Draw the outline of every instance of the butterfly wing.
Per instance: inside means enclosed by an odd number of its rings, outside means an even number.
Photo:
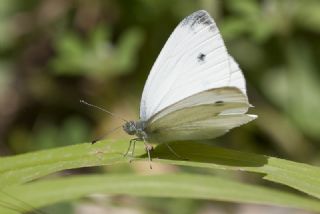
[[[185,98],[195,94],[209,89],[229,86],[233,86],[239,88],[246,95],[245,81],[239,67],[229,55],[222,39],[219,31],[214,21],[206,11],[200,10],[190,15],[180,22],[180,23],[173,32],[164,46],[150,72],[143,91],[140,107],[140,119],[147,122],[151,117],[165,108]]]
[[[224,134],[232,128],[242,125],[256,118],[255,115],[244,114],[250,106],[246,96],[240,89],[233,87],[223,87],[216,89],[212,89],[195,94],[180,101],[166,108],[159,112],[150,119],[146,127],[146,131],[150,139],[148,140],[160,143],[160,142],[202,139],[210,139]]]

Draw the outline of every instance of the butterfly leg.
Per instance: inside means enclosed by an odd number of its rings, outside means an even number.
[[[132,157],[134,157],[135,147],[137,140],[135,140],[133,141],[132,150]]]
[[[152,169],[151,161],[152,162],[150,151],[151,152],[153,150],[153,146],[149,144],[148,145],[143,137],[143,139],[144,143],[146,151],[147,151],[149,163],[150,165],[150,169]]]
[[[173,150],[173,148],[166,142],[164,142],[164,143],[174,156],[175,156],[179,159],[185,160],[183,159],[185,158],[183,158]]]
[[[133,138],[135,139],[131,139],[129,142],[129,145],[127,150],[123,155],[124,157],[128,157],[126,156],[128,155],[131,148],[133,142],[133,148],[131,157],[132,155],[133,157],[135,146],[136,141],[140,139],[138,138]]]
[[[131,151],[131,157],[134,158],[135,147],[137,140],[134,140],[132,146],[132,151],[131,149],[132,153]],[[130,161],[130,164],[133,160],[134,159],[130,159],[129,163]]]

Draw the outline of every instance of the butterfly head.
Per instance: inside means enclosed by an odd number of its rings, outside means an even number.
[[[123,126],[123,129],[127,134],[131,135],[135,135],[137,131],[137,129],[135,121],[130,121],[126,122]]]
[[[147,138],[147,135],[145,131],[146,122],[140,120],[138,121],[129,121],[127,122],[122,126],[124,131],[128,134],[131,135],[135,135],[139,138]]]

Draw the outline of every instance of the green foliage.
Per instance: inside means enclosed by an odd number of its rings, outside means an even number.
[[[210,207],[221,207],[229,213],[239,208],[229,203],[220,203],[211,201],[248,202],[293,207],[317,211],[319,200],[319,178],[320,124],[319,58],[320,54],[320,0],[269,0],[265,1],[251,0],[210,0],[192,1],[176,0],[173,5],[172,0],[154,1],[141,0],[123,1],[98,0],[90,1],[76,1],[34,0],[30,1],[0,0],[0,154],[8,157],[0,157],[0,185],[11,197],[12,203],[6,203],[0,195],[0,209],[7,207],[23,210],[30,204],[37,207],[67,200],[74,200],[103,189],[102,193],[132,195],[138,191],[145,197],[133,203],[144,212],[155,213],[176,213],[187,214],[199,212],[208,203]],[[139,100],[143,86],[151,67],[169,35],[182,18],[199,9],[205,9],[213,16],[222,34],[229,52],[239,64],[246,78],[250,100],[255,107],[251,111],[260,117],[252,123],[234,130],[218,140],[206,141],[211,144],[216,142],[217,146],[185,142],[172,145],[177,152],[184,155],[189,161],[176,160],[162,144],[153,151],[155,170],[143,172],[147,174],[157,171],[156,162],[164,163],[167,168],[158,170],[166,175],[150,177],[138,175],[143,171],[136,162],[145,161],[145,156],[140,156],[131,165],[122,155],[127,146],[127,141],[110,141],[95,145],[84,144],[65,147],[94,138],[120,125],[120,121],[78,104],[80,99],[85,99],[129,119],[137,119]],[[86,199],[73,203],[58,204],[47,209],[49,213],[69,213]],[[194,196],[188,199],[178,200],[178,189],[173,185],[183,183],[195,186],[188,192]],[[142,178],[151,184],[140,191],[140,187],[130,189],[128,185],[140,184]],[[111,191],[107,182],[95,183],[104,179],[119,185],[119,192]],[[78,169],[67,172],[74,175],[67,178],[59,178],[61,170]],[[123,139],[123,135],[116,131],[108,139]],[[210,186],[210,192],[205,196],[201,191],[204,185]],[[172,197],[169,199],[149,199],[153,190],[156,197]],[[144,155],[144,148],[141,144],[137,148],[137,155]],[[84,176],[88,171],[107,175]],[[166,185],[171,185],[172,191],[159,191]],[[42,201],[37,199],[44,197],[44,189],[49,195]],[[66,198],[58,198],[53,193],[60,195],[66,194]],[[62,192],[70,184],[70,193]],[[116,198],[115,202],[121,206],[125,204]],[[210,201],[197,201],[202,197]],[[177,173],[172,175],[170,166]],[[236,149],[223,149],[218,146]],[[55,147],[60,147],[56,149],[42,150]],[[150,211],[152,206],[159,207]],[[254,194],[261,197],[253,198]]]
[[[88,41],[84,41],[76,35],[72,33],[65,33],[62,37],[57,39],[57,56],[52,62],[53,70],[60,75],[99,75],[108,76],[114,74],[127,72],[134,68],[136,59],[135,55],[138,50],[142,40],[142,34],[140,30],[136,29],[127,30],[119,40],[115,47],[110,41],[111,36],[104,26],[99,26],[89,36]]]
[[[28,184],[24,184],[42,177],[62,170],[83,167],[128,163],[128,158],[123,157],[122,152],[128,144],[123,141],[112,141],[93,145],[82,144],[43,151],[0,159],[0,183],[4,192],[18,198],[23,199],[34,208],[55,203],[78,198],[94,192],[117,194],[125,194],[143,196],[172,197],[179,197],[203,199],[211,199],[238,202],[245,202],[284,206],[320,211],[320,204],[317,200],[287,192],[222,179],[210,176],[170,174],[158,176],[120,175],[75,176],[71,178],[52,179],[47,181],[38,181]],[[179,165],[224,170],[236,170],[259,173],[263,174],[264,179],[289,186],[320,199],[320,168],[308,165],[276,158],[224,149],[205,144],[183,142],[171,144],[172,148],[187,160],[177,160],[164,145],[157,146],[152,154],[155,162],[160,162]],[[143,155],[143,146],[139,144],[136,153]],[[133,161],[144,161],[145,155]],[[9,198],[10,204],[16,204],[13,198]]]
[[[250,203],[282,206],[296,208],[305,209],[313,211],[320,211],[320,205],[319,201],[276,190],[241,183],[211,176],[184,174],[151,175],[147,176],[127,174],[128,175],[103,175],[77,176],[48,181],[41,181],[29,184],[15,186],[5,189],[6,193],[1,195],[2,201],[8,204],[17,203],[15,199],[8,197],[7,193],[16,197],[25,199],[25,203],[31,204],[35,208],[53,203],[57,203],[62,201],[76,199],[94,193],[123,194],[137,196],[159,197],[182,198],[203,199]],[[0,208],[1,213],[16,213],[11,210],[3,209]],[[20,211],[27,211],[26,207],[19,207]]]
[[[320,138],[320,124],[316,121],[320,121],[320,112],[314,110],[320,108],[320,101],[318,98],[320,95],[320,87],[317,80],[315,62],[316,60],[311,55],[310,51],[305,42],[300,41],[297,43],[289,43],[286,48],[288,58],[286,59],[288,63],[287,67],[277,68],[265,78],[265,82],[264,87],[269,89],[268,82],[274,82],[273,87],[266,91],[268,96],[278,105],[284,109],[288,114],[305,133],[315,138]]]

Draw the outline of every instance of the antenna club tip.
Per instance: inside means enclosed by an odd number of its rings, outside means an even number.
[[[85,100],[81,99],[78,101],[82,104],[89,105]]]

